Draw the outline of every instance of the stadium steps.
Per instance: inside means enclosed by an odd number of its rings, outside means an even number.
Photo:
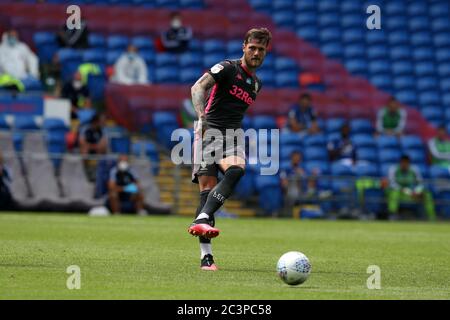
[[[176,200],[174,197],[177,187],[179,188],[178,211],[179,215],[192,217],[195,213],[197,209],[199,196],[198,187],[191,182],[191,174],[190,167],[183,167],[179,169],[179,176],[180,182],[178,187],[174,175],[177,169],[168,156],[164,153],[160,153],[160,169],[159,174],[156,178],[160,191],[160,198],[162,202],[176,207]],[[251,217],[256,215],[255,209],[249,208],[245,208],[241,201],[229,199],[221,210],[240,217]]]

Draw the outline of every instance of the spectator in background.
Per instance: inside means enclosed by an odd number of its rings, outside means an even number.
[[[89,89],[86,84],[83,84],[82,77],[81,73],[77,71],[74,74],[72,80],[64,84],[61,94],[62,98],[70,99],[71,103],[71,118],[76,120],[77,116],[77,111],[82,108],[91,108],[92,106]]]
[[[119,57],[117,61],[114,66],[114,74],[113,81],[117,83],[127,85],[144,84],[148,84],[148,77],[147,66],[143,58],[138,54],[137,49],[134,45],[129,45],[127,51]]]
[[[315,112],[311,104],[311,94],[305,93],[299,97],[298,104],[294,105],[290,110],[288,114],[288,118],[287,129],[291,132],[302,134],[307,134],[305,133],[314,134],[320,132],[320,129],[317,122],[317,117]]]
[[[0,152],[0,210],[9,210],[13,208],[13,199],[11,193],[10,186],[12,182],[11,174],[10,173],[9,169],[5,166],[2,154]]]
[[[124,202],[131,202],[139,215],[148,215],[144,207],[144,199],[137,176],[130,167],[128,157],[126,154],[120,154],[117,165],[111,169],[108,184],[108,198],[111,209],[114,214],[120,213]]]
[[[183,26],[180,14],[177,12],[171,13],[170,28],[161,35],[161,44],[164,50],[170,52],[178,53],[186,51],[189,47],[189,43],[192,37],[192,31],[190,28]]]
[[[98,114],[95,114],[89,123],[81,128],[79,134],[79,145],[81,154],[86,155],[101,154],[105,154],[107,151],[107,139],[103,127],[103,117]]]
[[[388,203],[388,210],[392,219],[397,219],[400,202],[415,202],[419,201],[423,203],[426,215],[431,220],[435,220],[436,216],[433,198],[431,192],[427,191],[424,187],[420,171],[414,166],[410,164],[410,158],[404,154],[400,159],[400,164],[391,166],[389,170],[389,187],[387,191]]]
[[[376,122],[377,133],[381,134],[390,135],[394,135],[398,136],[402,135],[406,125],[407,115],[406,110],[402,109],[399,103],[395,98],[391,98],[388,103],[387,106],[379,110],[377,116],[377,124]]]
[[[79,29],[69,29],[65,23],[58,32],[56,36],[57,41],[58,45],[62,48],[85,49],[89,47],[88,39],[89,33],[86,22],[81,20],[81,25]]]
[[[312,175],[308,175],[302,164],[302,154],[295,150],[291,155],[291,165],[289,168],[285,169],[280,172],[280,177],[282,189],[285,196],[285,207],[284,211],[286,216],[292,216],[292,210],[295,205],[297,205],[306,200],[315,194],[317,185],[317,176],[318,172],[314,172]]]
[[[445,125],[443,125],[438,128],[438,131],[436,137],[432,138],[428,141],[428,146],[430,157],[431,155],[432,164],[441,166],[450,169],[450,140],[447,133]]]
[[[3,34],[0,46],[0,73],[5,74],[22,81],[30,82],[39,80],[39,66],[38,59],[35,53],[31,51],[27,44],[24,43],[19,40],[19,36],[16,30],[12,29]]]
[[[351,140],[350,135],[350,127],[348,123],[345,123],[341,128],[341,138],[330,141],[327,146],[329,157],[331,162],[338,161],[342,164],[348,166],[353,167],[356,163],[356,149]]]

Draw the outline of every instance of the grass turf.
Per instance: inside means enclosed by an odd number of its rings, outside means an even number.
[[[450,299],[450,224],[383,222],[309,221],[262,219],[218,219],[218,226],[223,233],[213,242],[216,261],[220,269],[215,273],[200,271],[198,241],[186,232],[190,219],[177,217],[140,217],[128,216],[97,218],[78,215],[0,214],[0,299]],[[301,286],[291,287],[281,282],[276,275],[275,268],[277,260],[283,253],[292,250],[302,251],[309,257],[312,264],[312,272],[309,279]],[[66,289],[66,267],[77,264],[81,269],[81,290]],[[368,265],[378,265],[381,269],[381,290],[367,290],[366,281],[370,275],[366,272]]]

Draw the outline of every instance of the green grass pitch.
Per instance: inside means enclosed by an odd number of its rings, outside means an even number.
[[[450,299],[450,224],[399,222],[312,221],[264,219],[218,219],[218,226],[223,233],[213,242],[215,258],[220,270],[215,273],[200,271],[198,241],[186,232],[191,219],[178,217],[146,217],[124,216],[95,218],[81,215],[0,214],[0,299],[387,299]],[[301,251],[309,257],[312,264],[312,274],[303,285],[291,287],[281,282],[275,273],[276,262],[283,253],[293,250]],[[79,265],[81,272],[81,289],[67,290],[66,282],[69,275],[65,271],[69,265]],[[368,265],[378,265],[381,269],[381,289],[369,290],[366,286]]]

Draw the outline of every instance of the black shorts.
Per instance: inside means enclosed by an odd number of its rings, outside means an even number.
[[[202,139],[201,134],[196,132],[194,136],[194,139],[192,151],[192,182],[198,183],[198,176],[211,176],[218,177],[219,167],[218,165],[221,160],[227,157],[236,156],[246,160],[245,150],[244,139],[238,139],[233,136],[227,136],[223,130],[219,130],[223,133],[219,136],[215,135],[216,139],[212,140],[207,136]]]

